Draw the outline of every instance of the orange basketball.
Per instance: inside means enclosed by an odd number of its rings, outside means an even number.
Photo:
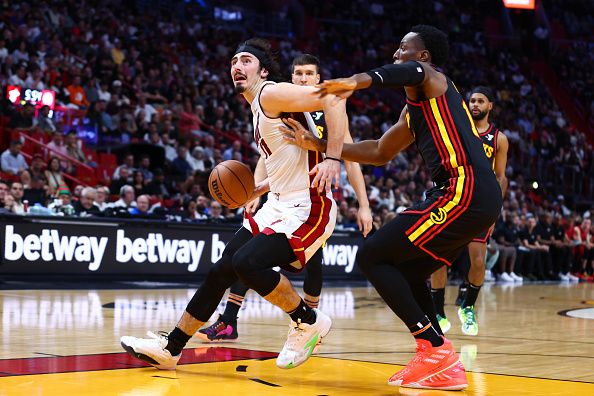
[[[255,186],[254,176],[249,167],[245,164],[235,160],[229,160],[220,163],[211,171],[208,182],[209,190],[212,197],[222,205],[226,206],[232,209],[245,205],[253,193]]]

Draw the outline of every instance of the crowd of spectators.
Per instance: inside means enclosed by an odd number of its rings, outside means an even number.
[[[247,36],[243,31],[220,27],[204,9],[192,5],[182,16],[161,10],[157,14],[129,2],[52,0],[32,6],[24,2],[1,8],[0,25],[0,88],[10,85],[55,90],[58,108],[50,118],[50,108],[14,107],[4,97],[0,111],[11,130],[43,131],[49,150],[34,155],[27,162],[21,153],[22,143],[15,139],[1,157],[2,172],[12,184],[0,184],[0,203],[7,212],[87,216],[123,216],[201,222],[239,222],[243,213],[226,209],[210,198],[205,184],[210,170],[223,160],[235,159],[254,166],[257,160],[250,108],[240,96],[234,95],[227,71],[232,49]],[[507,173],[511,182],[495,241],[500,241],[507,225],[517,222],[519,229],[529,228],[534,219],[539,227],[545,216],[560,217],[563,228],[582,227],[591,212],[577,203],[593,194],[594,152],[584,133],[571,124],[547,89],[527,66],[525,54],[510,47],[494,45],[486,28],[502,6],[473,0],[461,8],[452,0],[425,2],[406,1],[399,7],[388,1],[353,1],[348,8],[335,1],[319,2],[302,0],[303,8],[310,22],[304,39],[278,38],[273,40],[288,76],[291,59],[301,51],[320,55],[322,78],[349,75],[390,61],[397,39],[405,33],[412,21],[432,23],[449,31],[452,53],[446,71],[464,95],[476,84],[493,86],[497,98],[491,118],[511,141]],[[416,148],[407,149],[384,167],[363,167],[376,228],[380,226],[410,204],[422,199],[431,182]],[[97,133],[96,150],[142,143],[158,147],[162,162],[148,155],[124,154],[105,185],[83,186],[70,181],[80,165],[96,167],[68,114],[81,111],[87,126]],[[356,140],[377,137],[395,121],[405,98],[392,91],[368,91],[349,100],[350,130]],[[545,277],[567,272],[562,265],[523,254],[523,238],[514,241],[516,266],[522,274]],[[339,205],[337,229],[356,229],[357,201],[343,171],[342,188],[334,192]],[[580,246],[569,233],[576,273],[591,247],[591,232],[583,235]],[[504,254],[502,274],[510,271],[511,260]]]

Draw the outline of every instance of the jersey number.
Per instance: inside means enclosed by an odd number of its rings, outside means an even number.
[[[258,147],[264,154],[266,159],[269,158],[272,153],[271,151],[264,140],[261,136],[259,130],[259,121],[258,123],[255,132],[254,136],[256,143]]]

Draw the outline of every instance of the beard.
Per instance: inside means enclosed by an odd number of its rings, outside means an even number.
[[[487,116],[489,112],[487,111],[483,111],[477,114],[471,113],[473,120],[478,121],[483,119]]]
[[[245,85],[235,85],[234,88],[234,93],[237,94],[241,94],[245,92],[247,88]]]

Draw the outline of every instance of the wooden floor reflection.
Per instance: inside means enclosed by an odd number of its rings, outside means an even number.
[[[121,352],[118,339],[123,335],[142,336],[148,330],[171,330],[194,291],[186,289],[76,290],[0,290],[1,327],[0,395],[62,395],[66,394],[139,395],[223,394],[244,395],[391,395],[404,394],[427,395],[594,395],[594,284],[554,285],[487,285],[482,291],[477,305],[480,330],[477,337],[464,336],[461,332],[454,305],[445,307],[453,326],[449,334],[469,373],[470,388],[464,392],[411,391],[388,386],[386,382],[390,375],[411,358],[414,346],[407,330],[385,305],[372,288],[326,287],[319,307],[333,318],[334,326],[318,355],[301,367],[289,371],[277,369],[273,359],[284,343],[288,321],[285,314],[250,291],[240,313],[238,342],[212,345],[193,339],[184,353],[183,363],[176,372],[162,372],[138,363]],[[447,290],[446,301],[453,302],[456,288]]]

